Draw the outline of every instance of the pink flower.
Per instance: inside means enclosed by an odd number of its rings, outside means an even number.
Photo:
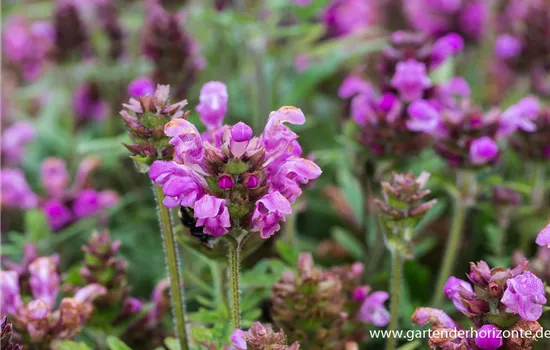
[[[284,163],[274,175],[273,188],[287,198],[290,203],[294,203],[296,198],[300,196],[302,192],[299,186],[307,184],[310,180],[315,179],[320,176],[322,172],[319,166],[307,159],[296,157],[291,157]]]
[[[184,165],[173,162],[161,161],[156,161],[151,166],[149,173],[150,178],[158,184],[163,186],[163,191],[166,196],[163,202],[167,207],[172,208],[180,205],[193,207],[196,201],[203,196],[204,192],[203,187],[207,185],[202,178],[198,176],[191,169]]]
[[[101,207],[100,199],[99,194],[96,190],[92,189],[86,189],[79,193],[72,204],[72,210],[75,216],[79,218],[82,218],[96,215],[102,208]]]
[[[256,204],[252,218],[253,223],[251,229],[255,232],[260,232],[261,237],[265,239],[270,237],[280,229],[279,221],[286,221],[285,216],[291,213],[292,209],[288,200],[279,192],[274,192],[264,196],[256,202]]]
[[[399,117],[402,111],[402,104],[396,96],[390,93],[387,93],[379,97],[369,95],[361,93],[352,98],[350,110],[352,118],[357,124],[363,127],[370,125],[376,125],[383,122],[391,123],[395,122]]]
[[[507,288],[502,296],[501,301],[506,307],[506,311],[515,314],[519,314],[522,319],[532,321],[537,321],[542,314],[542,308],[546,301],[544,286],[542,280],[530,272],[528,271],[520,275],[513,278],[508,279],[506,283]]]
[[[522,49],[522,45],[519,39],[511,35],[504,34],[499,36],[496,40],[495,45],[495,52],[496,56],[502,59],[508,59],[516,57],[520,55]]]
[[[539,112],[540,108],[538,100],[534,97],[525,97],[502,113],[498,133],[499,136],[509,136],[519,129],[528,132],[532,132],[536,130],[536,126],[533,121]]]
[[[371,84],[363,80],[357,76],[348,76],[342,83],[338,91],[338,96],[343,99],[350,98],[357,94],[362,94],[366,95],[370,97],[375,95],[374,90]]]
[[[56,198],[62,197],[69,184],[69,175],[67,170],[65,160],[58,158],[50,157],[42,162],[40,171],[42,187],[45,189],[49,196]]]
[[[17,272],[13,271],[0,271],[0,289],[1,293],[0,302],[0,306],[2,313],[6,313],[15,314],[19,308],[24,305],[20,295],[19,282],[19,276]]]
[[[40,257],[34,260],[29,266],[30,277],[29,281],[34,298],[42,301],[48,305],[51,310],[54,307],[59,290],[60,278],[57,272],[57,265],[59,259],[57,255],[49,257]]]
[[[239,329],[235,329],[230,338],[230,339],[234,346],[236,350],[245,350],[247,349],[247,345],[246,341],[243,336],[244,332],[243,330]]]
[[[215,236],[220,236],[228,232],[228,229],[231,228],[231,224],[228,209],[226,206],[226,200],[209,195],[205,195],[199,200],[195,202],[194,211],[195,218],[198,218],[197,222],[197,226],[204,226],[204,233]]]
[[[486,324],[481,327],[477,330],[477,336],[475,340],[475,343],[478,348],[482,350],[495,350],[499,348],[503,345],[503,341],[502,334],[501,330],[495,326],[490,324]]]
[[[146,77],[138,77],[131,82],[128,86],[128,94],[133,97],[137,98],[143,96],[149,95],[153,95],[155,91],[155,86],[154,82],[150,79]]]
[[[58,200],[53,199],[49,200],[42,205],[42,210],[48,221],[51,229],[54,231],[58,231],[68,225],[73,219],[73,215],[70,209],[64,204]]]
[[[468,294],[473,294],[473,289],[470,283],[466,281],[450,276],[444,287],[444,292],[445,296],[452,300],[454,305],[459,311],[463,313],[468,314],[468,310],[467,309],[462,302],[460,296],[460,292]]]
[[[210,131],[221,126],[227,110],[228,100],[228,94],[226,85],[224,83],[217,81],[212,81],[203,85],[200,92],[200,103],[196,108],[200,115],[201,120]]]
[[[329,36],[337,37],[355,33],[369,28],[377,24],[379,16],[376,1],[352,0],[332,0],[326,7],[321,15],[321,19]]]
[[[396,66],[396,71],[391,81],[391,85],[398,90],[401,98],[406,101],[409,102],[422,98],[425,90],[433,85],[427,73],[425,64],[424,64],[413,59],[410,59],[404,62],[399,62]]]
[[[433,133],[439,125],[441,121],[441,117],[438,111],[431,104],[424,100],[417,100],[410,105],[408,109],[409,117],[406,123],[408,129],[412,131],[421,131],[427,133]]]
[[[358,312],[357,316],[358,320],[364,323],[367,323],[382,327],[387,325],[390,319],[390,313],[385,309],[384,305],[385,301],[389,298],[389,294],[386,292],[378,291],[373,293],[372,293],[364,299],[363,303]]]
[[[35,127],[29,122],[21,121],[13,124],[6,128],[2,134],[1,139],[1,149],[2,155],[7,162],[12,165],[17,165],[21,163],[26,150],[27,145],[34,141],[36,134]]]
[[[499,151],[498,146],[494,140],[487,136],[485,136],[480,138],[473,140],[470,146],[470,151],[469,156],[472,163],[476,165],[482,165],[486,164],[495,159],[498,155]]]
[[[536,243],[541,246],[546,246],[550,249],[550,222],[547,226],[540,231],[536,239]]]
[[[13,169],[5,168],[0,170],[0,190],[1,194],[0,198],[0,202],[3,207],[25,209],[30,209],[35,208],[38,204],[38,198],[29,186],[22,171],[18,169]]]

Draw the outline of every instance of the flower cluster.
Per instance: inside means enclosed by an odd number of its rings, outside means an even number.
[[[177,16],[164,10],[159,0],[153,0],[146,3],[147,8],[146,22],[143,28],[142,35],[141,49],[144,56],[154,62],[155,68],[153,77],[153,81],[171,84],[174,91],[174,95],[178,97],[185,96],[187,91],[195,79],[198,72],[203,68],[204,64],[203,58],[198,53],[198,46],[194,39],[186,32],[181,27]]]
[[[230,340],[231,340],[234,346],[229,349],[236,350],[266,350],[270,349],[277,350],[297,350],[301,347],[298,342],[294,342],[291,346],[287,345],[285,334],[283,330],[276,332],[273,330],[271,326],[265,326],[256,321],[248,331],[244,331],[240,329],[236,329],[231,336]]]
[[[125,109],[120,112],[128,130],[133,144],[124,146],[133,154],[133,158],[139,163],[150,164],[157,159],[172,159],[174,148],[169,142],[170,138],[165,134],[164,129],[165,124],[171,120],[185,117],[183,109],[187,104],[186,100],[180,101],[174,104],[169,104],[170,87],[166,85],[158,85],[152,95],[150,83],[147,79],[141,79],[133,82],[129,87],[129,93],[137,98],[130,98],[129,103],[123,105]]]
[[[325,26],[326,32],[329,37],[337,37],[356,33],[363,30],[376,26],[378,24],[380,16],[380,5],[378,1],[346,0],[332,0],[326,7],[321,15],[321,20]]]
[[[525,73],[529,75],[533,91],[544,96],[550,96],[550,72],[549,68],[550,44],[547,39],[550,34],[550,4],[544,0],[509,0],[500,15],[497,28],[500,33],[495,43],[495,54],[499,60],[505,63],[509,68],[518,73]]]
[[[49,348],[53,341],[73,338],[82,328],[84,324],[89,318],[93,310],[92,302],[97,297],[106,294],[105,288],[97,284],[90,284],[78,290],[73,297],[64,297],[56,308],[57,297],[59,290],[60,278],[57,271],[58,267],[58,257],[54,255],[49,257],[39,257],[33,260],[28,266],[30,296],[30,301],[24,302],[29,299],[21,294],[23,285],[18,272],[11,270],[1,272],[0,287],[2,293],[0,299],[1,308],[13,321],[14,329],[32,343],[43,348]]]
[[[433,42],[421,34],[399,31],[392,34],[390,44],[384,51],[378,65],[381,94],[377,93],[371,85],[353,76],[346,79],[340,88],[339,93],[340,98],[352,98],[350,110],[352,118],[361,128],[360,140],[377,156],[393,156],[419,153],[430,141],[429,133],[438,126],[437,114],[418,113],[418,105],[423,106],[427,100],[436,98],[434,95],[437,88],[432,82],[428,74],[448,59],[462,50],[463,41],[457,34],[450,34]]]
[[[546,300],[543,282],[531,272],[527,271],[527,261],[524,261],[514,269],[496,268],[490,269],[488,265],[483,261],[472,263],[470,272],[467,276],[471,283],[451,276],[445,286],[444,292],[447,297],[452,300],[457,310],[469,317],[478,330],[478,337],[474,339],[467,338],[455,339],[434,336],[430,340],[430,345],[434,347],[451,348],[475,348],[474,344],[481,349],[496,349],[504,343],[510,348],[514,348],[515,343],[521,341],[524,345],[523,349],[528,349],[534,340],[527,338],[519,339],[511,338],[505,339],[497,332],[489,332],[490,330],[519,329],[536,329],[541,327],[537,321],[541,316],[543,306]],[[434,328],[450,330],[455,329],[462,329],[446,314],[440,310],[428,308],[418,308],[412,316],[413,322],[420,325],[432,323]]]
[[[118,194],[111,190],[106,190],[98,191],[89,187],[87,183],[90,173],[99,166],[99,160],[95,158],[90,157],[84,159],[80,164],[76,172],[72,186],[70,186],[70,176],[64,160],[57,158],[48,158],[44,160],[41,166],[41,182],[46,195],[41,204],[41,208],[49,222],[51,229],[57,231],[67,226],[80,219],[97,215],[102,213],[102,211],[114,205],[118,202]]]
[[[301,124],[305,123],[305,115],[296,107],[284,107],[270,114],[264,132],[258,137],[253,137],[252,128],[242,122],[229,126],[221,125],[227,109],[228,94],[225,85],[220,82],[211,82],[203,85],[197,110],[208,130],[202,135],[194,125],[185,119],[174,119],[165,126],[164,133],[171,138],[170,144],[174,146],[174,156],[172,161],[156,161],[150,168],[149,175],[152,180],[163,187],[163,191],[166,196],[164,203],[169,208],[180,206],[192,208],[197,227],[204,226],[204,233],[214,236],[224,235],[233,228],[243,228],[250,232],[260,232],[262,238],[268,238],[280,229],[279,221],[285,221],[285,216],[291,213],[291,206],[301,194],[300,186],[322,174],[320,168],[311,161],[300,157],[301,151],[296,135],[283,123]]]
[[[36,131],[34,127],[30,122],[21,121],[13,124],[8,127],[2,132],[1,139],[1,146],[2,162],[12,166],[16,166],[20,164],[26,151],[26,147],[28,144],[33,142],[36,136]]]
[[[464,0],[460,1],[432,0],[409,0],[404,2],[404,9],[408,20],[414,29],[435,37],[439,37],[454,32],[459,34],[468,41],[476,42],[480,40],[485,32],[488,20],[489,12],[489,3],[484,0]]]
[[[36,79],[42,71],[47,61],[48,55],[52,49],[55,35],[53,29],[48,23],[40,21],[29,23],[23,17],[15,16],[11,16],[7,20],[3,29],[2,48],[7,62],[15,66],[25,80],[30,81]]]
[[[371,289],[367,286],[362,286],[358,282],[363,269],[362,265],[355,264],[348,267],[340,267],[325,271],[315,268],[311,254],[304,253],[299,256],[297,267],[298,273],[286,270],[279,281],[273,286],[272,297],[272,315],[276,325],[280,326],[292,340],[298,340],[303,347],[312,348],[317,346],[335,348],[344,344],[345,338],[352,337],[360,340],[363,336],[354,332],[361,329],[357,322],[385,326],[389,320],[389,313],[384,307],[384,303],[388,298],[388,293],[384,292],[369,293]]]

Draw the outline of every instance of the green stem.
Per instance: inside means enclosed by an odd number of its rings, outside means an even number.
[[[455,198],[454,210],[450,234],[448,238],[447,243],[443,257],[443,262],[440,269],[435,291],[433,306],[436,308],[440,308],[443,301],[444,291],[444,286],[453,271],[460,244],[462,237],[463,226],[464,226],[467,207],[461,200],[460,198]]]
[[[533,207],[537,210],[541,209],[543,207],[545,198],[545,169],[544,164],[538,163],[533,165],[533,184],[531,196],[531,202]]]
[[[287,216],[287,219],[285,225],[285,238],[288,243],[297,250],[298,250],[297,244],[296,233],[296,210],[295,207],[291,214]]]
[[[499,258],[505,258],[505,252],[507,237],[507,232],[510,225],[510,218],[513,213],[506,211],[502,213],[499,213],[498,224],[499,230],[498,234],[497,241],[496,253]]]
[[[228,237],[229,247],[228,260],[229,276],[231,300],[231,319],[234,330],[240,328],[240,277],[239,273],[240,255],[241,246],[238,238]]]
[[[160,227],[161,227],[165,257],[170,283],[170,290],[172,310],[174,319],[175,332],[178,339],[181,350],[187,350],[190,348],[188,343],[189,339],[187,331],[187,327],[183,286],[183,280],[179,272],[179,257],[175,241],[175,237],[172,228],[170,213],[168,209],[163,203],[165,197],[160,186],[153,184],[155,191],[155,196],[157,203]]]
[[[395,248],[392,252],[392,269],[390,289],[391,296],[390,303],[390,322],[387,329],[391,332],[397,330],[399,326],[400,304],[400,299],[403,268],[403,259],[399,250]],[[397,347],[397,338],[390,336],[387,341],[386,346],[386,350],[395,350]]]

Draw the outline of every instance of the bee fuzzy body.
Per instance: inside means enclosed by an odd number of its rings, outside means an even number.
[[[194,212],[192,208],[181,206],[178,212],[181,223],[188,229],[191,235],[199,240],[204,244],[212,249],[217,238],[210,235],[204,233],[204,228],[196,225],[196,218],[194,218]]]

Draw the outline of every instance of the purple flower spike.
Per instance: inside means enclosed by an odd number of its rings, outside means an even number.
[[[200,103],[196,108],[200,115],[201,120],[209,130],[214,130],[221,126],[227,110],[228,104],[228,94],[226,85],[224,83],[217,81],[212,81],[203,85],[200,92]]]
[[[69,182],[69,175],[67,170],[65,161],[63,159],[50,157],[50,158],[45,159],[41,165],[41,179],[42,187],[45,189],[49,196],[56,198],[60,198],[64,193],[68,186]]]
[[[410,118],[406,123],[408,129],[412,131],[421,131],[427,133],[432,133],[437,128],[440,123],[441,118],[439,112],[431,104],[423,100],[419,100],[414,102],[409,106],[408,111]]]
[[[495,326],[490,324],[486,324],[477,330],[477,336],[475,340],[475,343],[478,348],[482,350],[495,350],[501,347],[503,344],[502,332]]]
[[[153,95],[155,91],[155,86],[154,82],[150,79],[146,77],[138,77],[131,82],[128,86],[128,94],[133,97],[138,98],[142,96]]]
[[[480,138],[473,140],[470,146],[470,151],[469,156],[472,163],[478,165],[482,165],[486,164],[495,159],[498,155],[499,151],[498,146],[494,140],[487,136],[485,136]]]
[[[262,197],[256,204],[253,215],[252,220],[253,221],[252,228],[253,231],[259,232],[262,238],[267,239],[280,229],[279,221],[286,221],[285,215],[291,214],[292,209],[288,200],[279,192],[273,192]]]
[[[545,246],[550,249],[550,222],[547,226],[540,231],[536,239],[536,243],[541,246]]]
[[[428,77],[425,64],[419,62],[413,59],[410,59],[404,62],[399,62],[396,66],[396,71],[391,81],[391,85],[398,90],[402,99],[409,102],[422,98],[424,90],[432,86],[430,78]]]
[[[509,279],[506,282],[507,288],[502,297],[501,301],[506,307],[506,311],[516,314],[519,314],[522,319],[532,321],[538,320],[542,314],[542,308],[546,301],[544,286],[542,280],[530,272],[528,271],[520,275]]]
[[[225,204],[226,200],[209,195],[205,195],[195,203],[194,210],[194,215],[197,219],[197,226],[204,226],[204,232],[214,236],[220,236],[228,232],[228,230],[231,226],[228,209]]]
[[[30,277],[29,281],[34,298],[42,301],[48,305],[53,310],[59,290],[60,279],[57,272],[58,256],[53,256],[51,257],[40,257],[34,260],[29,266]]]
[[[371,294],[364,300],[362,305],[358,312],[357,319],[362,322],[371,324],[382,327],[387,325],[389,321],[390,317],[390,313],[385,309],[384,305],[385,301],[389,298],[389,294],[386,292],[378,291]]]
[[[522,48],[521,42],[515,36],[504,34],[499,36],[496,40],[495,45],[495,53],[497,57],[504,60],[516,57],[520,55]]]
[[[81,218],[92,216],[97,214],[101,208],[99,194],[96,190],[92,189],[86,189],[81,192],[74,201],[72,205],[72,209],[76,217]]]
[[[24,305],[20,295],[19,282],[19,276],[17,272],[13,271],[0,271],[0,290],[1,292],[0,305],[2,313],[6,313],[15,314],[19,308],[20,308]]]
[[[30,188],[22,171],[18,169],[6,169],[0,169],[0,190],[1,194],[0,201],[2,207],[12,208],[27,209],[35,208],[38,204],[38,198],[34,192]]]
[[[53,199],[48,201],[43,204],[42,210],[48,221],[51,229],[54,231],[58,231],[66,226],[73,220],[73,216],[71,210],[61,202],[57,200]]]
[[[27,144],[31,143],[35,139],[36,133],[34,126],[29,122],[24,121],[15,123],[7,128],[5,130],[2,134],[1,141],[1,149],[2,155],[7,162],[12,165],[18,165],[21,161],[26,149]]]

